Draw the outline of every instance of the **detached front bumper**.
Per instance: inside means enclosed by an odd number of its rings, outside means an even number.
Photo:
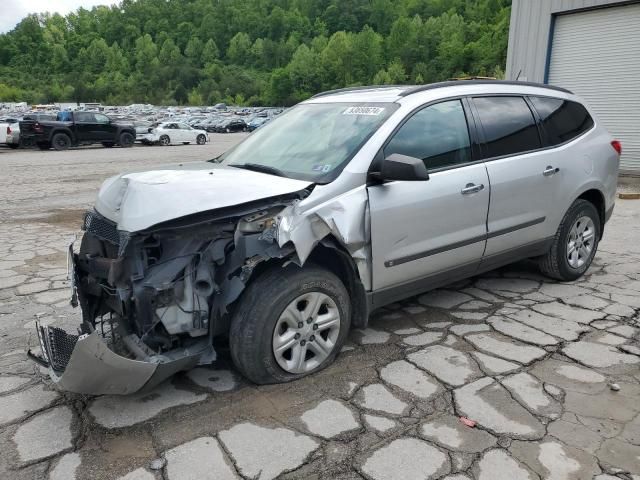
[[[152,388],[179,371],[190,369],[197,365],[202,356],[208,352],[209,348],[194,349],[178,359],[161,361],[142,361],[123,357],[115,353],[110,349],[97,331],[90,334],[76,336],[54,327],[43,327],[38,325],[36,329],[43,356],[38,356],[29,351],[28,356],[48,369],[52,379],[61,389],[82,394],[115,394],[124,395]]]

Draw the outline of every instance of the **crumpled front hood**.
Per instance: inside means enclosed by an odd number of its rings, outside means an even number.
[[[131,232],[139,231],[160,223],[196,213],[237,205],[266,198],[293,193],[300,191],[311,185],[310,182],[287,178],[204,162],[176,166],[168,166],[155,170],[124,174],[106,179],[99,192],[95,208],[102,215],[118,224],[118,229]]]

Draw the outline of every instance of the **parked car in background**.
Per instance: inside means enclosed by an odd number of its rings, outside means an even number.
[[[214,131],[220,133],[230,133],[235,132],[246,131],[247,127],[245,120],[239,118],[235,118],[225,118],[222,122],[218,124],[214,127]]]
[[[0,145],[4,144],[11,148],[18,148],[20,144],[20,139],[19,120],[16,118],[7,118],[3,119],[0,119]]]
[[[56,150],[65,150],[73,146],[88,144],[102,143],[104,147],[112,147],[117,144],[123,147],[129,147],[135,142],[135,130],[132,124],[127,124],[112,122],[110,118],[101,113],[82,111],[63,111],[58,113],[55,121],[31,119],[27,116],[20,124],[21,136],[25,143],[37,145],[41,150],[46,150],[52,147]]]
[[[147,132],[139,135],[135,138],[145,144],[158,144],[163,146],[167,146],[173,144],[186,144],[195,143],[199,145],[204,145],[208,139],[207,132],[204,130],[191,128],[188,124],[179,122],[164,122],[149,128]]]
[[[258,116],[250,121],[247,125],[247,131],[251,132],[255,130],[265,124],[270,120],[270,118],[266,116]]]

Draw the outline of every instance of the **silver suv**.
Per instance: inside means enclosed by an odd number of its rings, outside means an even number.
[[[352,327],[365,327],[370,311],[400,299],[525,258],[537,258],[545,275],[566,282],[580,277],[590,265],[614,206],[620,147],[578,97],[563,89],[528,83],[469,81],[427,85],[345,89],[319,94],[284,113],[217,159],[110,178],[101,188],[94,211],[86,213],[83,240],[77,252],[70,248],[70,268],[74,282],[72,303],[82,307],[82,325],[78,337],[52,327],[38,327],[43,362],[62,388],[81,393],[128,393],[153,386],[174,373],[214,361],[219,338],[227,339],[235,366],[248,378],[259,384],[291,381],[322,369],[334,360]]]

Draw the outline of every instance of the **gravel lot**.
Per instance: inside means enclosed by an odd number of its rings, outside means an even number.
[[[585,479],[640,480],[640,201],[619,200],[594,265],[582,280],[569,284],[557,284],[540,276],[528,261],[392,305],[373,314],[369,328],[355,332],[334,365],[319,374],[291,384],[255,387],[236,375],[224,351],[216,365],[181,374],[149,393],[123,397],[88,397],[57,392],[37,366],[25,359],[25,345],[35,341],[33,327],[37,317],[42,323],[74,328],[79,312],[68,306],[65,247],[80,225],[82,211],[91,206],[101,181],[117,172],[214,157],[240,140],[244,134],[214,135],[206,146],[103,148],[84,148],[66,152],[0,151],[0,479],[217,479],[445,479],[454,480]]]

